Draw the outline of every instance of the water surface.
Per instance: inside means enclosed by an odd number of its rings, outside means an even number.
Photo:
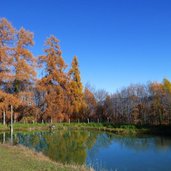
[[[50,158],[55,161],[59,161],[63,163],[72,163],[85,164],[92,167],[96,170],[119,171],[171,171],[171,138],[152,136],[130,137],[120,136],[104,132],[69,130],[60,130],[53,132],[39,132],[15,133],[13,136],[13,140],[15,144],[21,144],[30,148],[36,151],[41,152]],[[10,141],[10,134],[4,133],[0,134],[1,142],[4,143]]]

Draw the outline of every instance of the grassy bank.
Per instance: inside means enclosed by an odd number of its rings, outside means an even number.
[[[45,130],[49,129],[49,125],[51,124],[45,123],[47,124],[37,123],[32,124],[30,123],[16,123],[12,126],[14,127],[14,131],[28,131],[41,130]],[[8,131],[10,130],[10,126],[0,124],[0,131]]]
[[[145,134],[158,135],[171,136],[171,125],[169,126],[163,126],[165,125],[157,126],[153,126],[145,125],[141,126],[135,125],[122,125],[124,124],[118,125],[106,123],[70,123],[59,123],[61,124],[56,124],[56,129],[62,129],[66,128],[75,129],[84,129],[95,130],[111,132],[116,134],[125,135],[136,135]]]
[[[141,126],[133,125],[118,125],[106,123],[55,123],[52,125],[55,125],[55,129],[82,129],[93,130],[106,131],[111,132],[117,134],[125,135],[130,134],[128,135],[144,134],[163,135],[171,136],[171,126],[151,126],[145,125]],[[14,131],[29,131],[44,130],[48,130],[51,124],[45,123],[23,124],[25,123],[15,123],[14,126]],[[1,125],[0,123],[0,131],[9,131],[9,127]]]
[[[86,171],[90,170],[88,169],[83,166],[71,165],[65,165],[51,161],[50,159],[39,153],[34,152],[25,147],[19,146],[0,145],[0,164],[1,162],[0,170],[13,171],[57,171]]]

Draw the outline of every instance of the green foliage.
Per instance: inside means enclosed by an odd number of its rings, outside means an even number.
[[[134,125],[121,125],[120,128],[127,129],[136,129],[136,126]]]

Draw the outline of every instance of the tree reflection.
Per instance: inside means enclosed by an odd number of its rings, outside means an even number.
[[[79,131],[59,130],[61,131],[51,132],[39,132],[30,134],[28,133],[17,133],[16,141],[18,141],[18,143],[28,147],[34,149],[39,152],[40,151],[42,152],[53,160],[58,161],[65,163],[73,163],[84,164],[86,159],[87,151],[87,150],[92,148],[92,147],[96,141],[96,136],[97,138],[98,133],[86,131]]]
[[[85,131],[59,131],[61,132],[57,132],[53,133],[53,136],[48,134],[45,137],[45,139],[48,145],[48,149],[47,149],[43,152],[52,159],[55,160],[60,161],[64,163],[73,163],[84,164],[86,159],[86,150],[92,147],[96,140],[96,134],[90,134],[89,132]]]
[[[14,144],[18,143],[40,152],[42,152],[53,160],[55,161],[59,161],[63,163],[70,163],[85,164],[88,154],[89,158],[93,160],[98,153],[101,149],[106,149],[110,148],[110,145],[115,144],[120,145],[114,148],[120,148],[126,150],[131,150],[143,152],[151,150],[161,151],[171,149],[171,139],[169,138],[149,136],[143,137],[125,137],[107,133],[103,132],[88,131],[74,130],[60,130],[53,132],[39,132],[15,133],[12,137],[14,140]],[[0,133],[0,139],[1,143],[9,143],[11,140],[11,133]]]

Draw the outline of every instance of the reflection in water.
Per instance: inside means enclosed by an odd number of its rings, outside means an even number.
[[[85,164],[93,166],[96,170],[100,170],[103,168],[107,170],[137,170],[171,170],[170,162],[171,160],[171,139],[162,137],[127,137],[117,136],[113,134],[109,134],[104,132],[64,130],[59,130],[61,131],[49,132],[15,133],[14,135],[7,133],[0,134],[0,139],[2,143],[8,142],[12,142],[14,144],[21,144],[37,151],[42,152],[53,160],[60,161],[64,163],[72,163]],[[157,162],[160,162],[159,166]]]
[[[11,129],[10,132],[10,142],[12,146],[14,142],[13,139],[14,134],[13,133],[13,129]]]

